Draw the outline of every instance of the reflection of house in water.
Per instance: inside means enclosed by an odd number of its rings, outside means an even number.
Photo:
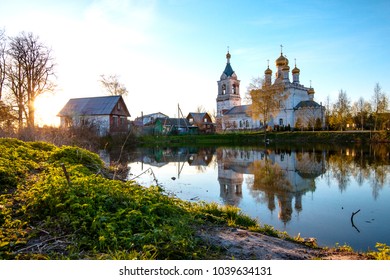
[[[216,149],[198,149],[195,151],[190,151],[190,153],[187,160],[189,165],[192,166],[208,166],[212,160],[213,158],[213,154],[215,150]]]
[[[224,148],[218,148],[217,151],[218,173],[218,179],[220,186],[220,194],[225,203],[232,205],[238,205],[242,197],[242,186],[244,179],[243,174],[248,174],[248,165],[256,159],[252,158],[259,155],[251,151],[247,151]]]
[[[182,147],[178,148],[168,148],[162,149],[158,148],[140,149],[132,153],[137,155],[130,162],[139,162],[142,164],[146,164],[150,166],[158,167],[162,167],[170,163],[176,163],[178,167],[178,172],[177,176],[179,176],[186,163],[191,166],[207,167],[213,159],[213,155],[215,152],[215,148],[195,148]]]
[[[228,149],[221,148],[217,149],[218,169],[218,179],[221,189],[221,196],[226,203],[237,206],[242,197],[242,186],[244,179],[244,174],[248,175],[247,182],[250,192],[254,196],[261,196],[271,211],[275,210],[277,201],[279,209],[279,219],[286,223],[290,220],[293,212],[293,200],[295,200],[294,208],[299,213],[302,209],[302,197],[306,192],[315,190],[315,178],[324,173],[325,169],[324,165],[325,159],[325,155],[321,153],[294,151],[269,151],[249,149],[245,150]]]
[[[220,195],[223,199],[225,203],[233,205],[237,205],[242,197],[242,191],[243,175],[242,173],[238,173],[231,169],[225,169],[223,165],[218,164],[218,181],[220,185]]]

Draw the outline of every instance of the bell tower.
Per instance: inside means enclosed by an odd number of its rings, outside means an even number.
[[[240,80],[237,79],[237,76],[233,70],[230,63],[231,53],[230,55],[229,50],[226,55],[227,62],[224,70],[221,76],[219,81],[217,81],[218,85],[218,94],[216,99],[217,107],[217,114],[216,118],[217,126],[217,131],[222,129],[222,120],[224,113],[228,111],[232,108],[236,106],[241,106],[240,87]]]

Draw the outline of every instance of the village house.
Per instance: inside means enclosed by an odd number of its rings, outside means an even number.
[[[129,120],[130,114],[124,101],[121,95],[116,96],[107,96],[70,99],[58,114],[57,116],[60,117],[60,127],[64,128],[69,127],[91,126],[97,130],[98,135],[103,136],[108,134],[123,133],[127,132],[129,129]]]
[[[153,113],[145,115],[142,114],[141,116],[134,119],[134,123],[135,123],[138,125],[145,125],[149,123],[153,123],[157,118],[169,118],[169,116],[160,112],[156,112],[158,113]]]
[[[140,116],[134,119],[132,128],[136,133],[146,135],[158,135],[181,134],[211,133],[215,132],[215,126],[210,115],[207,113],[189,113],[186,118],[172,118],[160,112]]]
[[[155,134],[155,130],[154,125],[156,120],[160,118],[161,119],[169,118],[169,116],[160,112],[156,112],[158,113],[153,113],[144,115],[143,112],[141,116],[136,118],[132,121],[131,122],[131,127],[133,132],[137,135],[153,135]]]
[[[181,134],[186,134],[193,133],[193,131],[197,129],[196,127],[191,125],[187,119],[181,118],[157,118],[152,122],[145,125],[145,130],[144,128],[145,133],[149,134],[150,135],[160,135]]]
[[[210,115],[207,113],[189,113],[186,118],[191,126],[195,126],[198,128],[198,132],[203,134],[204,133],[214,133],[215,131],[215,126]]]

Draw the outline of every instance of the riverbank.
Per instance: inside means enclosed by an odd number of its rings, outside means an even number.
[[[200,135],[187,135],[165,136],[145,136],[136,138],[138,145],[145,146],[161,146],[200,145],[264,145],[266,139],[266,144],[301,143],[319,143],[328,144],[357,143],[361,144],[374,143],[390,143],[390,131],[302,131],[285,131],[283,132],[267,132],[265,136],[263,132],[242,132]]]
[[[337,249],[324,249],[315,247],[315,240],[288,236],[266,225],[261,226],[254,220],[245,215],[236,207],[202,203],[190,203],[169,196],[158,186],[140,186],[133,182],[125,182],[112,179],[113,170],[106,169],[102,161],[97,155],[80,148],[67,146],[59,147],[43,142],[24,142],[14,139],[0,139],[0,229],[0,259],[208,259],[296,259],[303,256],[307,259],[320,259],[332,256],[340,256]],[[379,256],[371,253],[361,254],[350,252],[350,259],[369,258]],[[380,252],[385,253],[380,258],[390,257],[390,251],[386,245]]]
[[[243,229],[223,226],[201,226],[198,230],[198,235],[208,244],[222,248],[220,259],[254,260],[346,260],[364,260],[375,259],[371,254],[355,252],[348,247],[322,248],[315,247],[315,238],[309,238],[303,239],[299,242],[295,242]]]

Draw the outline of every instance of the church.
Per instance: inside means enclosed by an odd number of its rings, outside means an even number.
[[[268,128],[279,129],[319,129],[324,128],[325,120],[325,107],[314,101],[315,90],[311,87],[306,87],[300,83],[300,70],[296,66],[291,70],[292,78],[292,82],[290,79],[290,70],[289,61],[282,51],[280,55],[275,61],[276,69],[274,80],[272,77],[272,71],[268,66],[264,73],[264,82],[270,84],[283,83],[284,87],[283,95],[288,97],[280,102],[280,106],[270,118],[267,123]],[[218,94],[216,100],[217,105],[216,128],[217,132],[244,130],[258,130],[264,128],[263,118],[260,116],[253,118],[250,105],[241,105],[240,86],[240,81],[237,76],[230,63],[231,55],[228,50],[226,55],[227,63],[218,83]]]

